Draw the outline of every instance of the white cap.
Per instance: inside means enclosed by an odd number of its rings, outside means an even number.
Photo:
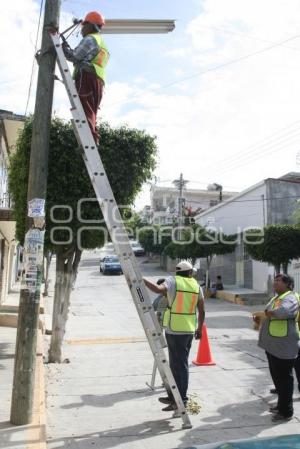
[[[193,267],[190,262],[189,262],[185,260],[180,262],[176,265],[176,272],[185,271],[189,271],[193,270]]]

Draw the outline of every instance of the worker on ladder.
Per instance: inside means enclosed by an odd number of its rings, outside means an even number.
[[[101,34],[101,29],[105,22],[103,15],[97,12],[93,11],[87,14],[82,22],[81,33],[83,37],[79,44],[73,51],[65,40],[62,47],[66,58],[74,64],[74,73],[75,85],[96,144],[99,142],[99,136],[96,127],[97,112],[102,99],[105,82],[105,68],[109,59],[109,53],[105,43]]]

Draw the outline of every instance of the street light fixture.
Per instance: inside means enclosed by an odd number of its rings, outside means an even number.
[[[172,32],[175,28],[175,20],[164,20],[132,19],[107,19],[105,25],[101,30],[101,34],[160,34]]]

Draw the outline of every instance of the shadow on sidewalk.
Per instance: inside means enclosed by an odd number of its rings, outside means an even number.
[[[177,447],[185,447],[197,445],[197,436],[199,439],[204,437],[211,443],[225,439],[235,440],[245,438],[257,437],[261,431],[270,428],[275,427],[283,423],[271,423],[272,414],[267,412],[269,407],[266,399],[258,397],[252,400],[241,403],[234,403],[218,408],[215,415],[201,418],[201,412],[198,416],[201,421],[201,425],[192,429],[181,437],[182,444]],[[298,426],[300,421],[295,416],[289,424],[293,423]]]
[[[68,449],[84,449],[90,447],[91,445],[95,448],[107,449],[131,442],[137,441],[142,442],[142,441],[152,437],[176,432],[180,432],[183,430],[173,428],[172,422],[165,420],[159,420],[155,421],[148,421],[135,425],[126,427],[121,427],[111,430],[96,432],[80,435],[72,437],[48,439],[47,444],[49,449],[54,448],[63,448],[68,447]],[[179,423],[177,419],[175,423]],[[141,447],[143,446],[141,442]]]
[[[200,425],[195,426],[195,417],[193,417],[194,427],[190,430],[186,431],[182,431],[181,426],[181,421],[177,419],[169,419],[148,421],[134,425],[121,427],[97,432],[97,431],[70,437],[53,438],[49,438],[47,442],[49,449],[54,449],[68,447],[68,449],[84,449],[93,445],[95,448],[108,449],[116,447],[121,444],[127,447],[135,442],[139,442],[140,447],[144,447],[142,441],[159,436],[181,432],[179,439],[180,443],[175,446],[178,448],[195,448],[195,445],[215,442],[225,438],[232,440],[246,438],[257,437],[261,431],[277,426],[277,424],[271,423],[271,414],[265,414],[267,409],[267,404],[257,397],[256,399],[250,401],[241,403],[233,403],[219,408],[214,416],[207,416],[202,418],[201,413],[196,417],[199,419]],[[288,424],[293,423],[298,426],[300,421],[296,418]]]
[[[31,431],[35,429],[41,431],[41,426],[26,425],[22,426],[16,426],[12,425],[9,421],[0,422],[0,448],[7,449],[11,447],[15,449],[19,447],[20,449],[27,448],[30,443],[35,447],[36,443],[39,447],[40,437],[35,440],[31,440],[27,438]],[[20,434],[24,433],[23,438]],[[46,431],[44,427],[44,432]]]
[[[143,390],[139,389],[139,390],[122,391],[115,393],[110,393],[106,395],[98,395],[86,394],[80,396],[81,402],[72,403],[61,406],[62,409],[68,409],[77,408],[85,406],[99,407],[101,408],[108,407],[112,407],[116,403],[118,403],[122,401],[135,400],[139,397],[150,397],[153,395],[153,391],[144,389]]]
[[[6,353],[7,349],[11,347],[12,345],[8,343],[0,343],[0,361],[3,360],[12,359],[14,358],[14,354],[12,353]],[[4,365],[0,364],[0,370],[3,370],[7,368]]]

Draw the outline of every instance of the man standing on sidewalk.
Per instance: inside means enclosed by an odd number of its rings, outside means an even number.
[[[105,43],[100,32],[102,27],[105,23],[104,17],[98,12],[92,11],[87,14],[82,23],[81,33],[83,38],[77,47],[73,51],[66,42],[63,45],[63,50],[66,58],[74,64],[74,75],[76,88],[96,144],[98,144],[99,136],[96,130],[96,124],[97,112],[102,99],[105,81],[105,70],[109,57],[109,53]]]
[[[298,353],[299,332],[297,324],[297,320],[299,307],[297,298],[292,290],[293,286],[293,279],[289,276],[285,274],[277,274],[274,279],[274,290],[277,294],[269,302],[265,309],[266,320],[264,321],[260,330],[259,337],[258,346],[265,350],[267,357],[271,376],[278,394],[277,404],[269,409],[275,415],[271,418],[273,422],[289,421],[293,415],[293,369]]]
[[[193,272],[193,266],[187,261],[182,261],[176,265],[176,275],[167,278],[163,284],[158,285],[144,278],[145,285],[152,291],[159,294],[167,294],[168,302],[168,307],[164,315],[163,323],[168,347],[170,368],[172,372],[184,405],[186,406],[188,398],[187,395],[189,376],[188,363],[188,359],[193,337],[197,339],[201,338],[202,332],[202,327],[205,315],[203,293],[196,280],[192,278]],[[176,406],[173,397],[158,398],[162,402],[168,404],[162,411],[170,411],[175,410]],[[198,311],[198,321],[197,318],[197,309]]]

